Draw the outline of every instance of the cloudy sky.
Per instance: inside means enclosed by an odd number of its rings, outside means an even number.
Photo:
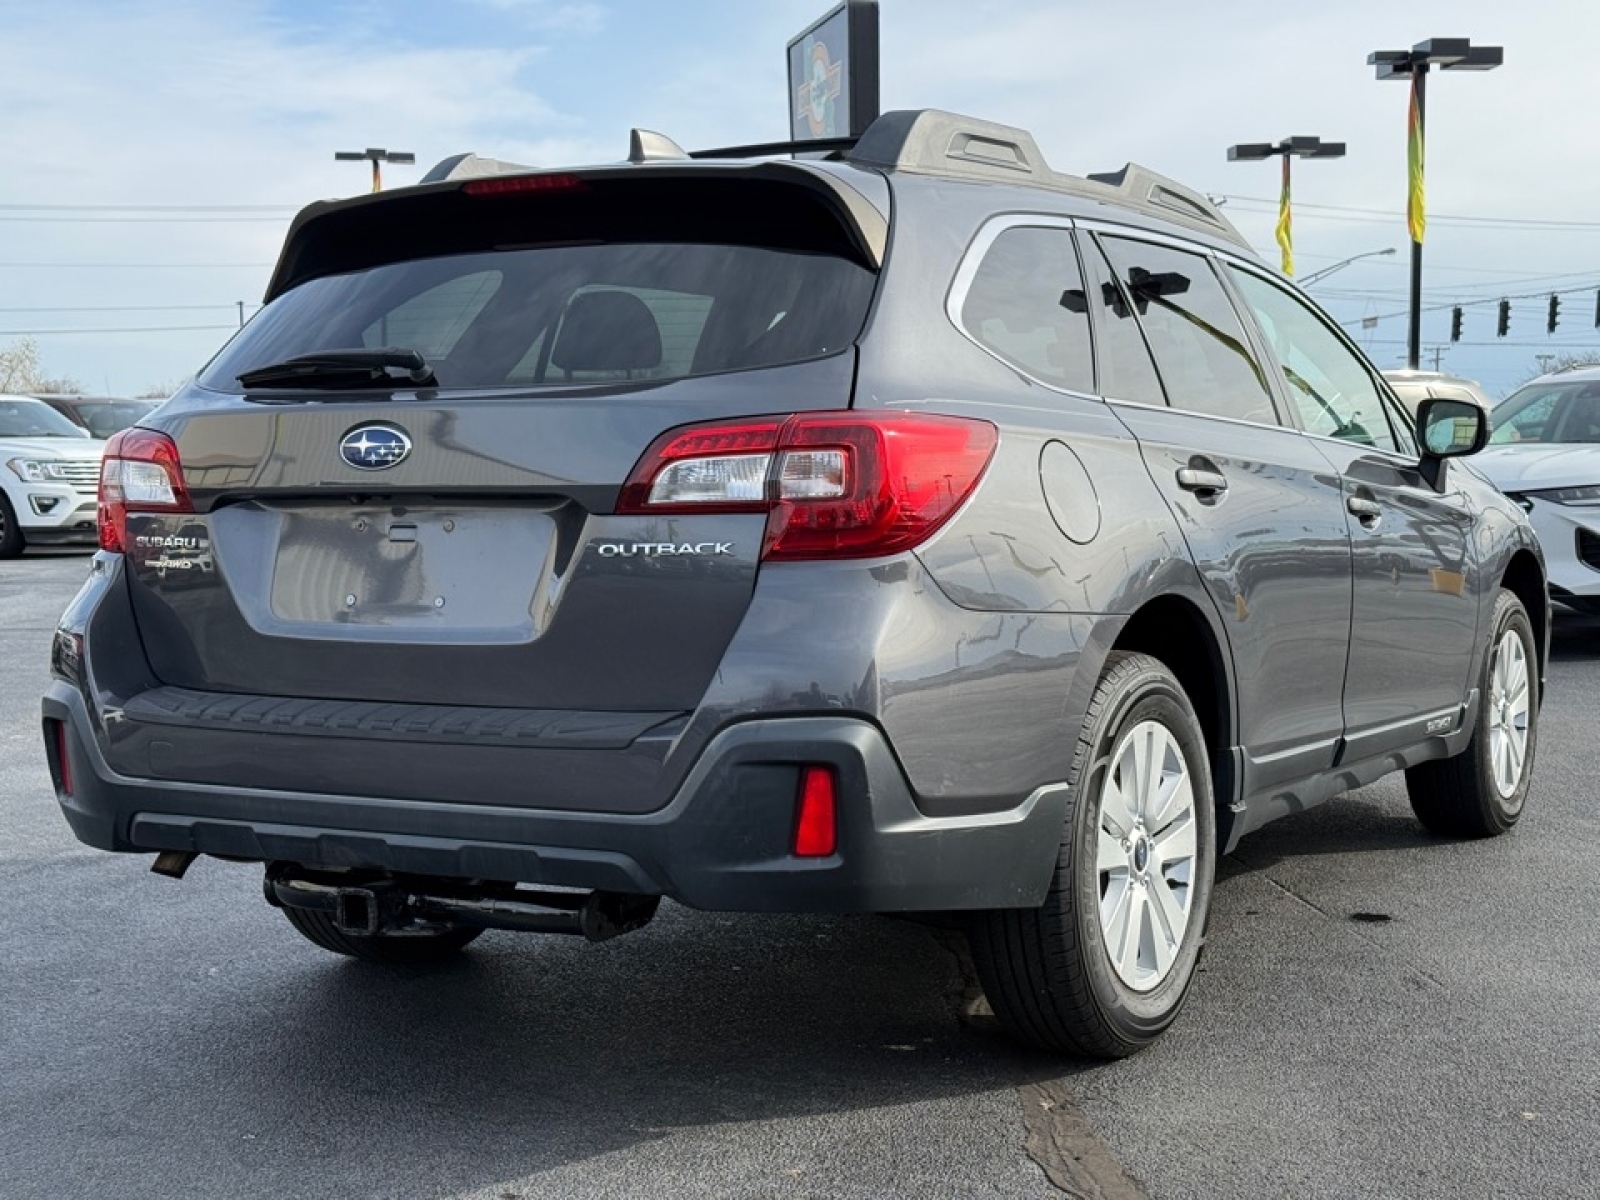
[[[419,165],[387,170],[390,187],[414,180],[437,159],[465,150],[541,165],[621,159],[631,125],[661,129],[689,147],[778,139],[785,134],[784,43],[832,4],[831,0],[6,0],[0,67],[0,346],[34,335],[48,371],[115,394],[142,391],[192,375],[258,302],[289,217],[304,202],[366,190],[366,165],[334,162],[333,152],[375,146],[414,151]],[[1424,350],[1444,345],[1443,366],[1502,393],[1537,368],[1537,356],[1600,348],[1599,5],[1592,0],[1232,0],[1224,6],[1169,0],[881,0],[883,106],[949,108],[1031,129],[1055,169],[1080,174],[1137,161],[1216,196],[1249,240],[1273,261],[1277,163],[1227,163],[1226,146],[1306,134],[1348,143],[1346,159],[1299,163],[1295,177],[1297,266],[1302,277],[1347,257],[1393,246],[1399,253],[1352,264],[1311,289],[1386,368],[1403,359],[1408,255],[1404,218],[1406,86],[1375,81],[1366,53],[1448,36],[1506,47],[1500,71],[1430,75]],[[1495,300],[1514,296],[1510,337],[1495,338]],[[1466,304],[1463,343],[1448,347],[1449,305]],[[1560,329],[1545,333],[1548,292],[1564,293]]]

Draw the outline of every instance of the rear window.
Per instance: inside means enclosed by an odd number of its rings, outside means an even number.
[[[237,392],[239,374],[321,350],[391,347],[421,352],[444,388],[549,387],[656,382],[802,361],[843,351],[860,336],[877,276],[853,256],[825,207],[800,189],[767,187],[758,194],[745,186],[673,195],[674,204],[643,205],[643,189],[632,189],[628,206],[601,189],[574,198],[417,197],[415,203],[369,212],[360,246],[331,238],[350,213],[333,214],[331,231],[312,230],[285,258],[331,268],[276,297],[202,372],[199,382],[210,389]]]

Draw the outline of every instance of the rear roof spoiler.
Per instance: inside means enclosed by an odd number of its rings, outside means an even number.
[[[801,161],[725,161],[697,163],[652,159],[646,163],[545,171],[464,153],[442,161],[418,185],[312,204],[301,210],[292,221],[263,298],[267,303],[306,280],[383,259],[377,241],[389,215],[405,211],[401,206],[417,205],[419,217],[460,219],[463,214],[454,206],[472,199],[458,196],[476,179],[525,175],[557,175],[595,182],[644,183],[671,178],[705,180],[712,176],[783,183],[822,196],[858,260],[875,271],[882,267],[888,244],[888,216],[849,182],[848,174],[818,169]],[[331,264],[325,251],[331,244],[343,247]]]

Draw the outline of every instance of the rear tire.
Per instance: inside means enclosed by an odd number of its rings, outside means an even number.
[[[316,910],[285,907],[281,910],[294,928],[311,942],[326,950],[368,961],[401,966],[417,966],[439,962],[453,957],[482,933],[481,929],[459,927],[426,932],[361,935],[345,933],[338,928],[330,914]]]
[[[1428,831],[1444,836],[1478,838],[1506,833],[1517,823],[1525,805],[1537,742],[1539,659],[1530,620],[1518,596],[1503,588],[1496,599],[1488,649],[1478,682],[1480,699],[1473,736],[1463,751],[1452,758],[1422,763],[1406,771],[1407,791],[1416,817]]]
[[[0,559],[8,559],[20,556],[25,547],[25,539],[18,524],[15,512],[7,496],[0,491]]]
[[[1160,661],[1145,654],[1111,653],[1075,750],[1068,810],[1055,875],[1045,901],[1037,909],[1001,910],[977,915],[968,933],[978,974],[999,1022],[1013,1037],[1041,1048],[1097,1058],[1124,1058],[1154,1041],[1175,1020],[1190,985],[1202,946],[1215,866],[1216,843],[1213,793],[1204,738],[1193,709],[1176,678]]]

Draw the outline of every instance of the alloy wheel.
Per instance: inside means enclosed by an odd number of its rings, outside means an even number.
[[[1170,973],[1189,924],[1198,844],[1193,783],[1180,744],[1165,724],[1149,719],[1131,727],[1115,747],[1101,788],[1097,856],[1100,925],[1110,963],[1121,981],[1136,992],[1147,992],[1159,986]]]
[[[1527,657],[1522,639],[1515,630],[1507,629],[1496,645],[1491,671],[1488,721],[1490,762],[1496,789],[1503,799],[1512,797],[1518,787],[1526,760],[1531,703]]]

